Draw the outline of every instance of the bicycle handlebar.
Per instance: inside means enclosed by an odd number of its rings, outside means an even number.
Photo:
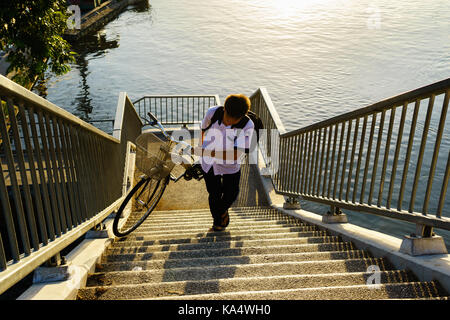
[[[156,117],[150,112],[148,112],[149,117],[153,120],[153,121],[154,122],[149,124],[153,126],[157,125],[165,137],[171,141],[183,146],[182,149],[184,149],[188,148],[193,149],[193,148],[191,145],[184,141],[180,141],[175,139],[170,135],[168,134],[162,125]]]

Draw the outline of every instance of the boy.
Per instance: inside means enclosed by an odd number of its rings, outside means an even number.
[[[209,194],[209,203],[210,209],[213,219],[213,225],[212,229],[215,231],[223,231],[229,225],[229,220],[228,209],[239,195],[240,165],[245,153],[249,152],[250,144],[254,128],[254,124],[247,114],[250,108],[250,102],[249,98],[241,94],[232,94],[226,98],[223,107],[219,106],[211,107],[207,112],[201,124],[202,134],[202,149],[201,166],[204,173],[204,177],[207,190]]]

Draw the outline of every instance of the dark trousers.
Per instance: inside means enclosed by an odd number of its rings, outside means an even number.
[[[214,220],[214,225],[219,226],[221,225],[221,217],[231,206],[233,202],[237,199],[239,192],[240,170],[236,173],[232,174],[214,175],[212,166],[208,173],[203,174],[209,196],[209,201],[210,211]]]

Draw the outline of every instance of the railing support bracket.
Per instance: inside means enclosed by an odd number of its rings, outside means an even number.
[[[285,209],[292,210],[296,210],[301,209],[300,203],[298,197],[288,197],[286,198],[285,199],[285,203],[284,201],[283,208]]]
[[[340,208],[333,206],[331,206],[331,209],[326,214],[322,216],[322,222],[325,223],[329,224],[334,223],[346,223],[348,222],[347,215],[343,213],[340,209]]]
[[[52,257],[46,262],[42,266],[35,269],[33,275],[33,284],[39,283],[43,283],[61,281],[67,280],[70,276],[69,267],[66,260],[64,256],[61,256],[59,253]]]
[[[85,236],[85,239],[95,239],[108,238],[111,236],[110,235],[107,228],[106,227],[105,223],[101,223],[97,225],[92,229],[87,232]]]
[[[447,254],[448,252],[444,241],[442,237],[435,234],[432,227],[418,224],[416,226],[416,233],[410,234],[409,236],[405,235],[400,247],[400,252],[405,253],[409,255],[416,256],[435,254]]]

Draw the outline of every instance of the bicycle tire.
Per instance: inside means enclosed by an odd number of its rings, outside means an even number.
[[[148,177],[140,180],[133,188],[126,197],[119,208],[113,222],[113,226],[112,227],[114,235],[118,237],[123,237],[127,235],[133,231],[142,224],[145,220],[150,214],[156,206],[162,196],[169,181],[169,176],[161,180],[157,181]],[[137,212],[133,215],[133,209],[128,219],[131,217],[137,221],[130,225],[127,220],[119,229],[119,222],[125,208],[135,195],[139,196],[139,191],[141,194],[145,191],[147,191],[150,195],[146,202],[151,206],[147,206],[147,210],[142,213]],[[151,190],[146,190],[149,183],[153,181],[157,184]]]

